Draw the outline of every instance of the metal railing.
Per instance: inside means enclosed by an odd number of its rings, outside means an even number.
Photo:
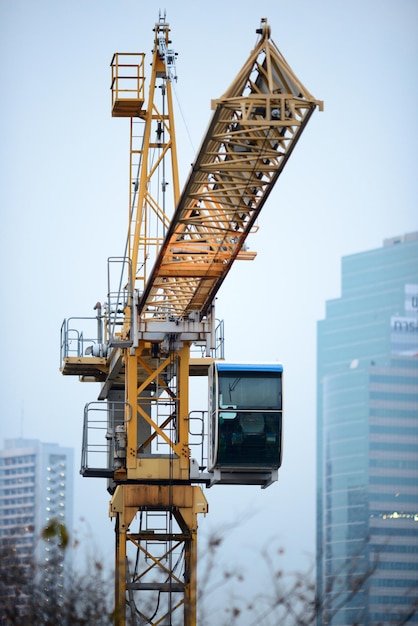
[[[117,101],[130,100],[144,101],[145,73],[144,65],[145,59],[145,53],[115,53],[111,61],[112,75],[111,79],[112,101],[112,107]]]
[[[121,332],[122,328],[126,321],[127,315],[132,319],[132,308],[133,302],[132,279],[131,260],[126,256],[120,257],[109,257],[107,264],[107,281],[108,285],[107,304],[108,315],[107,320],[107,332],[110,342],[118,340],[118,336]]]
[[[91,402],[85,405],[84,414],[81,465],[80,472],[83,476],[102,477],[112,477],[115,470],[125,466],[126,454],[126,426],[132,416],[131,408],[126,402],[118,401],[107,401],[105,402]],[[128,413],[128,419],[125,418]]]
[[[211,357],[218,359],[224,359],[225,349],[224,321],[225,320],[216,320],[217,324],[215,328],[215,345],[211,352]],[[202,357],[206,356],[207,347],[205,341],[193,343],[191,347],[191,356],[197,356]]]
[[[207,426],[208,412],[205,410],[194,410],[189,413],[189,444],[191,451],[191,457],[196,459],[198,462],[200,471],[206,469],[207,465]]]
[[[95,317],[71,317],[63,321],[60,333],[60,363],[62,364],[64,358],[69,357],[80,357],[90,353],[100,357],[100,346],[104,346],[105,340],[102,333],[98,328],[103,325],[104,316],[98,315]]]

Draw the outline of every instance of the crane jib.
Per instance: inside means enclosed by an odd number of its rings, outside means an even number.
[[[215,110],[153,268],[146,282],[139,301],[138,312],[143,320],[171,317],[181,319],[197,311],[202,318],[211,305],[216,294],[235,260],[244,248],[245,241],[315,108],[323,104],[311,96],[296,77],[272,41],[262,39],[227,92],[212,104]]]

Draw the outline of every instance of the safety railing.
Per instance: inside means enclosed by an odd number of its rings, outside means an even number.
[[[71,317],[64,320],[61,327],[60,336],[60,364],[62,365],[64,358],[71,357],[81,357],[90,354],[94,356],[105,356],[105,343],[106,339],[103,334],[103,324],[104,316],[101,315],[101,308],[96,317]]]
[[[126,425],[132,416],[131,408],[127,403],[120,401],[108,401],[104,402],[92,402],[85,405],[84,414],[81,465],[80,472],[83,476],[96,477],[107,477],[112,478],[114,471],[125,466],[126,458]]]
[[[137,115],[141,107],[144,100],[145,84],[145,71],[144,67],[145,57],[145,53],[114,53],[111,63],[111,80],[112,102],[112,115],[118,117],[133,117]]]
[[[211,352],[212,358],[220,359],[224,359],[225,347],[224,320],[216,320],[215,335],[215,345]],[[206,356],[207,347],[205,341],[193,343],[191,347],[191,356],[197,356],[202,357]]]
[[[207,468],[207,428],[208,412],[204,410],[194,410],[189,413],[189,444],[191,451],[191,457],[197,460],[199,466],[199,470],[202,471]]]
[[[122,333],[122,328],[132,315],[133,296],[132,287],[132,281],[131,260],[126,256],[121,257],[109,257],[107,264],[107,278],[108,288],[107,299],[108,314],[107,327],[106,331],[111,343],[119,340]]]

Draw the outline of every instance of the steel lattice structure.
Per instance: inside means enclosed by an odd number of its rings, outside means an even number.
[[[252,260],[256,255],[245,247],[248,234],[256,229],[257,218],[314,110],[323,106],[301,84],[270,37],[268,22],[262,19],[258,42],[225,94],[212,102],[213,116],[182,193],[180,193],[172,88],[175,75],[175,54],[170,46],[168,22],[162,16],[156,24],[148,98],[145,93],[144,54],[116,53],[112,60],[112,116],[130,119],[130,161],[128,235],[125,255],[113,261],[122,269],[116,287],[110,286],[106,305],[96,304],[98,335],[84,352],[85,337],[66,320],[62,329],[62,373],[102,383],[97,410],[105,411],[106,463],[100,467],[89,461],[95,446],[88,440],[97,425],[89,416],[96,407],[86,407],[82,470],[85,476],[106,476],[111,497],[110,516],[115,519],[116,541],[115,624],[196,624],[197,515],[208,512],[208,505],[200,484],[211,482],[192,459],[190,443],[189,376],[205,374],[217,351],[213,300],[236,259]],[[196,343],[204,347],[200,359],[190,356]]]

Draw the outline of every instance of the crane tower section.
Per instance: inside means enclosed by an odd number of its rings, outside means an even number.
[[[112,116],[130,118],[130,160],[128,234],[123,269],[126,280],[116,284],[116,289],[111,288],[114,299],[114,325],[110,329],[111,337],[121,320],[117,315],[121,298],[129,307],[123,309],[124,337],[130,333],[131,313],[133,293],[143,293],[149,275],[168,229],[172,213],[180,195],[179,186],[177,153],[175,137],[172,84],[176,80],[175,69],[176,54],[170,46],[168,22],[161,16],[154,29],[155,36],[147,103],[145,89],[145,55],[141,53],[116,53],[111,61],[112,75]]]

